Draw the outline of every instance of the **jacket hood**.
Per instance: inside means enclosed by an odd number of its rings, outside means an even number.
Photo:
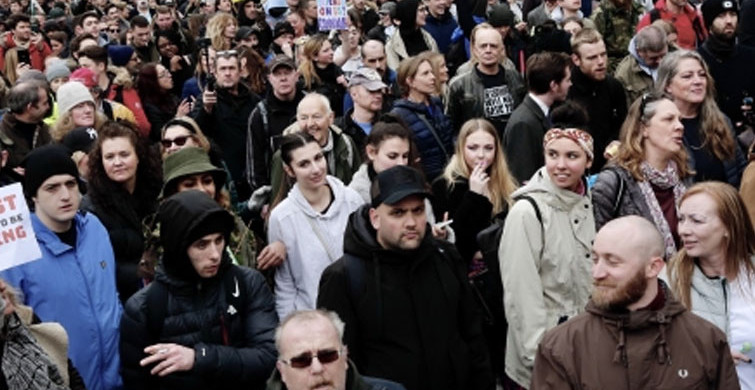
[[[212,199],[201,191],[191,190],[178,193],[165,200],[160,206],[158,213],[158,220],[160,224],[160,240],[164,249],[162,263],[164,272],[174,278],[193,281],[200,279],[187,255],[187,249],[193,241],[207,234],[216,233],[224,233],[226,244],[234,225],[233,217]],[[229,263],[230,261],[224,252],[222,263]]]
[[[110,77],[112,84],[119,85],[127,89],[134,87],[133,79],[131,75],[125,67],[121,67],[110,65],[107,69],[108,73],[110,73]]]
[[[315,211],[299,189],[298,183],[295,183],[288,195],[288,199],[295,203],[300,210],[308,216],[313,218],[328,219],[335,217],[339,211],[338,207],[330,207],[325,214],[321,214]],[[325,177],[334,197],[333,203],[338,202],[343,202],[346,195],[345,192],[345,186],[338,178],[329,175]]]
[[[663,280],[657,279],[659,294],[663,294],[663,307],[657,310],[643,309],[632,311],[601,308],[595,305],[591,298],[586,307],[586,311],[603,319],[610,329],[615,335],[618,341],[613,361],[627,366],[628,362],[625,332],[639,330],[654,327],[658,329],[659,337],[656,338],[656,354],[659,364],[670,363],[671,357],[666,338],[666,329],[674,318],[686,311],[685,307],[673,297],[672,293]]]
[[[657,69],[652,69],[647,66],[639,55],[637,51],[636,44],[636,35],[630,41],[628,48],[630,54],[637,62],[637,64],[642,71],[651,76],[655,81],[657,73]]]
[[[516,197],[523,195],[528,195],[536,193],[543,198],[548,205],[559,210],[569,210],[577,203],[581,201],[583,196],[569,190],[561,189],[552,183],[545,167],[541,167],[532,177],[525,186],[518,189],[511,196]]]
[[[418,10],[419,0],[403,0],[397,3],[396,17],[400,22],[399,28],[402,30],[412,31],[417,27],[416,22],[416,17]]]

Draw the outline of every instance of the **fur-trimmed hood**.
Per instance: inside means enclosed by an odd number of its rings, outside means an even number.
[[[124,67],[109,65],[107,68],[107,72],[112,84],[123,86],[126,89],[135,87],[133,78],[127,69]]]

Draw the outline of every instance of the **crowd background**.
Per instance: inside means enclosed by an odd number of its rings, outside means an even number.
[[[110,320],[123,310],[128,334],[100,328],[109,354],[121,339],[122,371],[82,360],[81,335],[72,337],[69,365],[78,369],[87,388],[195,387],[242,371],[238,384],[261,387],[273,369],[272,327],[294,311],[330,305],[318,297],[324,270],[349,253],[350,228],[369,219],[361,210],[374,196],[373,179],[394,166],[410,166],[422,172],[430,197],[424,202],[432,239],[449,244],[457,251],[463,277],[474,293],[473,312],[482,325],[486,357],[499,387],[529,388],[538,344],[547,331],[583,311],[591,293],[592,241],[600,227],[619,216],[638,215],[653,223],[664,240],[668,284],[684,306],[725,331],[735,362],[751,362],[755,333],[745,325],[755,318],[753,223],[755,219],[755,72],[755,0],[399,0],[349,0],[344,30],[319,30],[317,0],[0,0],[0,185],[23,183],[32,209],[42,203],[36,192],[41,184],[27,175],[29,154],[48,145],[63,145],[73,161],[81,198],[75,208],[102,224],[108,238],[102,268],[112,272],[117,294],[106,311]],[[191,348],[223,339],[225,348],[212,349],[213,358],[182,369],[192,375],[156,382],[138,364],[145,344],[132,332],[154,300],[144,291],[155,282],[179,290],[200,279],[185,269],[187,238],[200,239],[190,229],[165,238],[161,225],[204,218],[220,209],[229,212],[223,262],[244,268],[245,294],[261,294],[243,303],[265,312],[265,318],[226,329],[201,302],[223,308],[224,293],[168,303],[169,310],[189,311],[195,316],[166,317],[171,342]],[[427,388],[412,374],[397,372],[362,351],[353,361],[364,373],[402,382],[409,389]],[[73,324],[35,305],[34,275],[11,269],[3,273],[43,321]],[[427,340],[411,354],[398,354],[402,346],[379,352],[384,360],[395,353],[423,374]],[[755,389],[755,371],[747,364],[737,364],[741,388]],[[214,201],[206,204],[175,194],[198,189]],[[76,234],[55,231],[60,241],[77,249]],[[99,244],[74,256],[83,262],[103,250]],[[345,340],[362,344],[351,332],[347,318]],[[64,294],[44,304],[68,304]],[[39,238],[42,246],[56,241],[52,234]],[[69,386],[84,386],[76,372]],[[220,275],[213,288],[226,288]],[[55,375],[70,371],[58,363]],[[376,260],[382,251],[369,249]],[[242,370],[251,361],[255,370]]]

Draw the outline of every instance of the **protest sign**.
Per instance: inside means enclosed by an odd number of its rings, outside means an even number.
[[[317,0],[318,25],[320,31],[339,30],[347,30],[347,13],[346,0]]]
[[[0,271],[9,268],[41,258],[41,253],[32,226],[29,209],[24,197],[21,184],[17,183],[0,188]]]

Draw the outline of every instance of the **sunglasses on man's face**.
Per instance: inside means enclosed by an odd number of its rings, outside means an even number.
[[[327,349],[325,350],[319,350],[315,356],[310,352],[306,352],[294,357],[289,360],[285,360],[281,359],[280,361],[294,368],[301,369],[309,367],[312,363],[315,357],[322,364],[327,364],[337,361],[343,349]]]
[[[192,136],[189,135],[183,135],[185,136],[180,136],[173,139],[168,139],[166,138],[161,140],[161,143],[164,148],[169,148],[174,144],[180,147],[181,146],[185,145],[186,141]]]

